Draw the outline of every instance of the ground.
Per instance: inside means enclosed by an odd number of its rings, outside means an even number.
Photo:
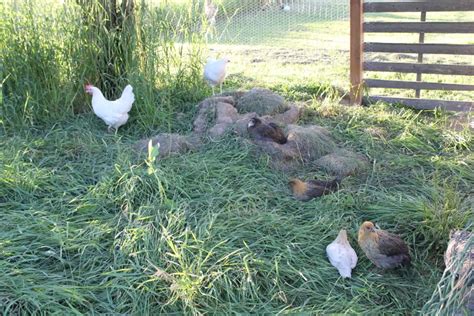
[[[341,106],[336,96],[322,98],[328,88],[326,77],[344,85],[347,62],[331,63],[321,81],[312,61],[323,58],[324,52],[299,47],[295,54],[286,48],[275,49],[224,45],[236,56],[226,90],[259,85],[268,87],[304,107],[299,124],[314,124],[326,127],[341,147],[365,155],[371,163],[368,171],[346,178],[339,192],[304,203],[293,199],[287,186],[288,174],[271,169],[268,157],[256,158],[252,147],[231,134],[217,141],[210,141],[194,152],[172,156],[152,163],[135,151],[134,145],[144,137],[161,132],[185,133],[191,130],[195,109],[187,113],[177,113],[169,125],[154,125],[146,129],[139,126],[140,98],[132,111],[130,120],[116,135],[107,132],[106,126],[90,112],[76,114],[55,122],[0,130],[0,255],[0,310],[6,314],[71,313],[151,314],[168,313],[182,314],[227,313],[259,314],[296,313],[321,314],[339,313],[356,314],[414,314],[429,310],[424,306],[431,298],[443,273],[443,255],[451,229],[466,227],[472,221],[473,147],[471,131],[465,127],[455,130],[447,128],[453,115],[441,111],[419,112],[401,107],[380,104],[369,107]],[[366,259],[356,241],[358,227],[364,220],[372,220],[382,228],[398,234],[408,243],[413,260],[412,268],[381,273]],[[360,258],[352,279],[342,279],[326,258],[325,248],[344,227],[348,232],[349,241]],[[275,65],[245,59],[246,50],[259,50],[263,56],[287,56]],[[296,175],[305,179],[331,177],[322,170],[302,168]],[[304,64],[289,55],[302,53],[312,63]],[[322,22],[330,29],[334,22]]]

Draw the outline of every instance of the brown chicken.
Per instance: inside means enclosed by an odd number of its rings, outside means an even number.
[[[267,124],[263,122],[258,118],[254,116],[249,122],[247,126],[247,130],[252,138],[258,140],[268,140],[273,141],[280,144],[284,144],[287,142],[287,138],[284,133],[282,129],[276,124],[271,122]]]
[[[337,191],[337,190],[342,179],[338,177],[331,181],[313,180],[309,180],[305,182],[301,180],[295,178],[290,180],[289,184],[295,198],[302,201],[308,201],[316,197],[319,197],[323,195]]]
[[[378,268],[389,269],[409,265],[411,261],[411,258],[409,254],[409,250],[405,242],[398,236],[388,232],[376,228],[372,222],[366,221],[360,227],[358,235],[358,243],[370,261],[375,264]]]

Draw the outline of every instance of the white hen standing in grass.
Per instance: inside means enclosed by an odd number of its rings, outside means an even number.
[[[222,85],[225,79],[226,75],[226,66],[231,61],[227,58],[223,58],[216,60],[209,58],[204,68],[204,78],[212,88],[213,95],[215,95],[214,87],[218,85],[220,86],[220,91],[222,94]]]
[[[346,230],[340,230],[340,231],[336,239],[330,244],[326,248],[326,252],[328,257],[331,264],[338,269],[340,275],[344,278],[351,278],[351,270],[356,267],[357,261],[357,256],[354,250],[350,245],[347,238],[347,234]]]
[[[94,113],[106,123],[109,131],[113,128],[115,129],[115,133],[117,133],[119,127],[125,124],[129,117],[128,113],[131,109],[135,98],[132,86],[128,84],[124,89],[120,98],[114,101],[110,101],[105,98],[100,89],[92,85],[88,84],[85,87],[85,91],[92,96],[92,105]]]

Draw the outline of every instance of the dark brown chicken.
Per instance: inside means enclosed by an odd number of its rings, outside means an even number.
[[[247,130],[252,138],[258,140],[262,140],[273,141],[279,144],[284,144],[287,142],[287,138],[284,133],[282,129],[276,124],[271,122],[267,124],[261,121],[258,117],[251,118],[247,126]]]
[[[396,235],[380,229],[375,228],[374,224],[370,221],[366,221],[360,227],[358,235],[358,243],[370,261],[375,264],[378,268],[387,269],[395,268],[401,266],[405,266],[410,264],[411,260],[408,247],[402,239]]]
[[[309,180],[305,182],[296,178],[289,181],[289,184],[292,190],[294,197],[299,200],[304,201],[308,201],[316,197],[319,197],[323,195],[337,191],[337,190],[342,179],[338,177],[331,181],[313,180]]]

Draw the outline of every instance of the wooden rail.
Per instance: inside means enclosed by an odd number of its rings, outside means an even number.
[[[365,62],[363,65],[363,69],[369,71],[391,72],[410,73],[415,73],[419,72],[427,74],[461,75],[474,76],[474,66],[468,65],[461,65],[439,64],[428,64],[406,63],[382,62]]]
[[[421,33],[419,32],[428,33],[474,33],[474,22],[366,22],[364,25],[364,32],[369,33]]]
[[[376,102],[378,101],[390,103],[407,105],[413,108],[422,110],[423,109],[431,110],[438,107],[443,108],[450,111],[472,111],[474,108],[474,102],[462,101],[457,101],[437,100],[427,99],[405,98],[392,97],[380,96],[369,96],[369,102]]]
[[[425,43],[425,33],[466,34],[474,34],[474,12],[470,22],[426,22],[428,12],[474,11],[474,5],[474,0],[430,0],[407,2],[369,2],[365,3],[361,0],[351,0],[351,102],[360,105],[362,98],[362,87],[392,89],[404,89],[415,90],[416,98],[402,98],[386,96],[368,96],[367,100],[400,103],[419,109],[433,109],[438,106],[448,110],[471,111],[474,107],[474,102],[421,99],[421,90],[462,91],[474,91],[474,85],[436,82],[422,82],[422,74],[431,74],[474,76],[474,65],[446,64],[424,64],[424,55],[429,54],[474,55],[474,43],[459,44]],[[380,13],[382,12],[420,12],[420,22],[364,22],[364,13]],[[394,43],[364,42],[364,32],[371,33],[419,33],[418,43]],[[398,53],[417,54],[417,63],[382,62],[363,62],[365,52],[372,53]],[[416,81],[369,79],[363,80],[364,71],[411,73],[416,73]]]
[[[372,2],[364,3],[363,7],[364,13],[396,12],[420,12],[425,11],[438,12],[461,11],[474,11],[474,2],[470,0],[426,0],[428,1],[412,2]]]
[[[467,55],[474,55],[474,45],[442,44],[418,44],[420,43],[412,44],[386,43],[381,43],[369,42],[364,44],[364,52],[376,52],[399,53],[413,53],[436,54],[444,54]]]
[[[437,83],[431,82],[407,81],[390,80],[374,79],[366,79],[364,82],[367,87],[372,88],[381,88],[404,89],[411,89],[434,90],[445,90],[470,91],[474,91],[474,85],[462,84]]]

